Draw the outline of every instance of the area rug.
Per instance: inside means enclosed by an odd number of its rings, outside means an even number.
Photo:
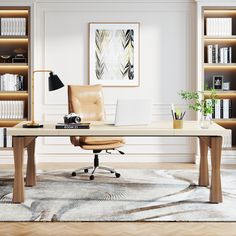
[[[25,192],[25,202],[21,204],[11,204],[13,179],[12,173],[1,172],[0,177],[0,221],[236,221],[236,170],[222,170],[222,182],[224,203],[214,204],[209,203],[209,188],[201,187],[197,186],[198,171],[194,170],[176,170],[124,169],[119,171],[122,176],[118,179],[110,175],[99,174],[94,181],[90,181],[87,174],[83,174],[72,178],[70,170],[46,171],[37,176],[38,182],[36,187],[26,187]]]

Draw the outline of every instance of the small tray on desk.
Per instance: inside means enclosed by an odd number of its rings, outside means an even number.
[[[69,124],[61,123],[57,123],[55,127],[57,129],[89,129],[90,127],[90,123],[73,123]]]

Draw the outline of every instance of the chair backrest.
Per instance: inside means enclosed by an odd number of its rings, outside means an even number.
[[[79,85],[68,85],[68,107],[69,113],[73,112],[77,114],[81,117],[82,121],[82,122],[89,121],[101,121],[105,120],[104,99],[103,101],[102,86],[100,85],[81,86]]]

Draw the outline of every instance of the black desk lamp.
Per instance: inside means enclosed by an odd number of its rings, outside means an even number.
[[[65,86],[64,85],[57,75],[55,74],[50,70],[35,70],[34,72],[33,70],[32,85],[32,111],[33,109],[32,116],[32,121],[23,125],[23,128],[42,128],[43,126],[43,125],[36,122],[35,123],[34,116],[34,78],[35,73],[40,72],[49,72],[48,83],[48,87],[49,91],[53,91],[61,88]]]

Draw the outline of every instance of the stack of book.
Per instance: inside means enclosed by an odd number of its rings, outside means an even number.
[[[212,115],[212,118],[215,119],[227,119],[232,118],[232,100],[228,99],[216,99],[216,101],[214,107],[214,111]],[[206,100],[209,102],[211,102],[211,100],[209,99]]]
[[[59,123],[57,124],[56,124],[55,128],[58,129],[89,129],[90,127],[90,123]]]
[[[206,18],[206,35],[211,36],[231,36],[232,34],[232,18]]]
[[[24,77],[22,75],[14,74],[8,74],[8,73],[0,76],[0,91],[23,91],[24,87],[23,80],[24,82]]]
[[[0,103],[0,119],[23,119],[24,117],[24,101],[18,100],[1,100]]]
[[[12,147],[12,136],[8,135],[7,136],[7,132],[6,128],[0,128],[0,148],[5,147]]]
[[[25,36],[26,34],[26,18],[7,18],[3,17],[5,18],[1,18],[1,36]]]
[[[217,44],[213,45],[208,45],[207,48],[207,55],[208,63],[232,63],[232,47],[225,47],[219,48],[219,45]]]

